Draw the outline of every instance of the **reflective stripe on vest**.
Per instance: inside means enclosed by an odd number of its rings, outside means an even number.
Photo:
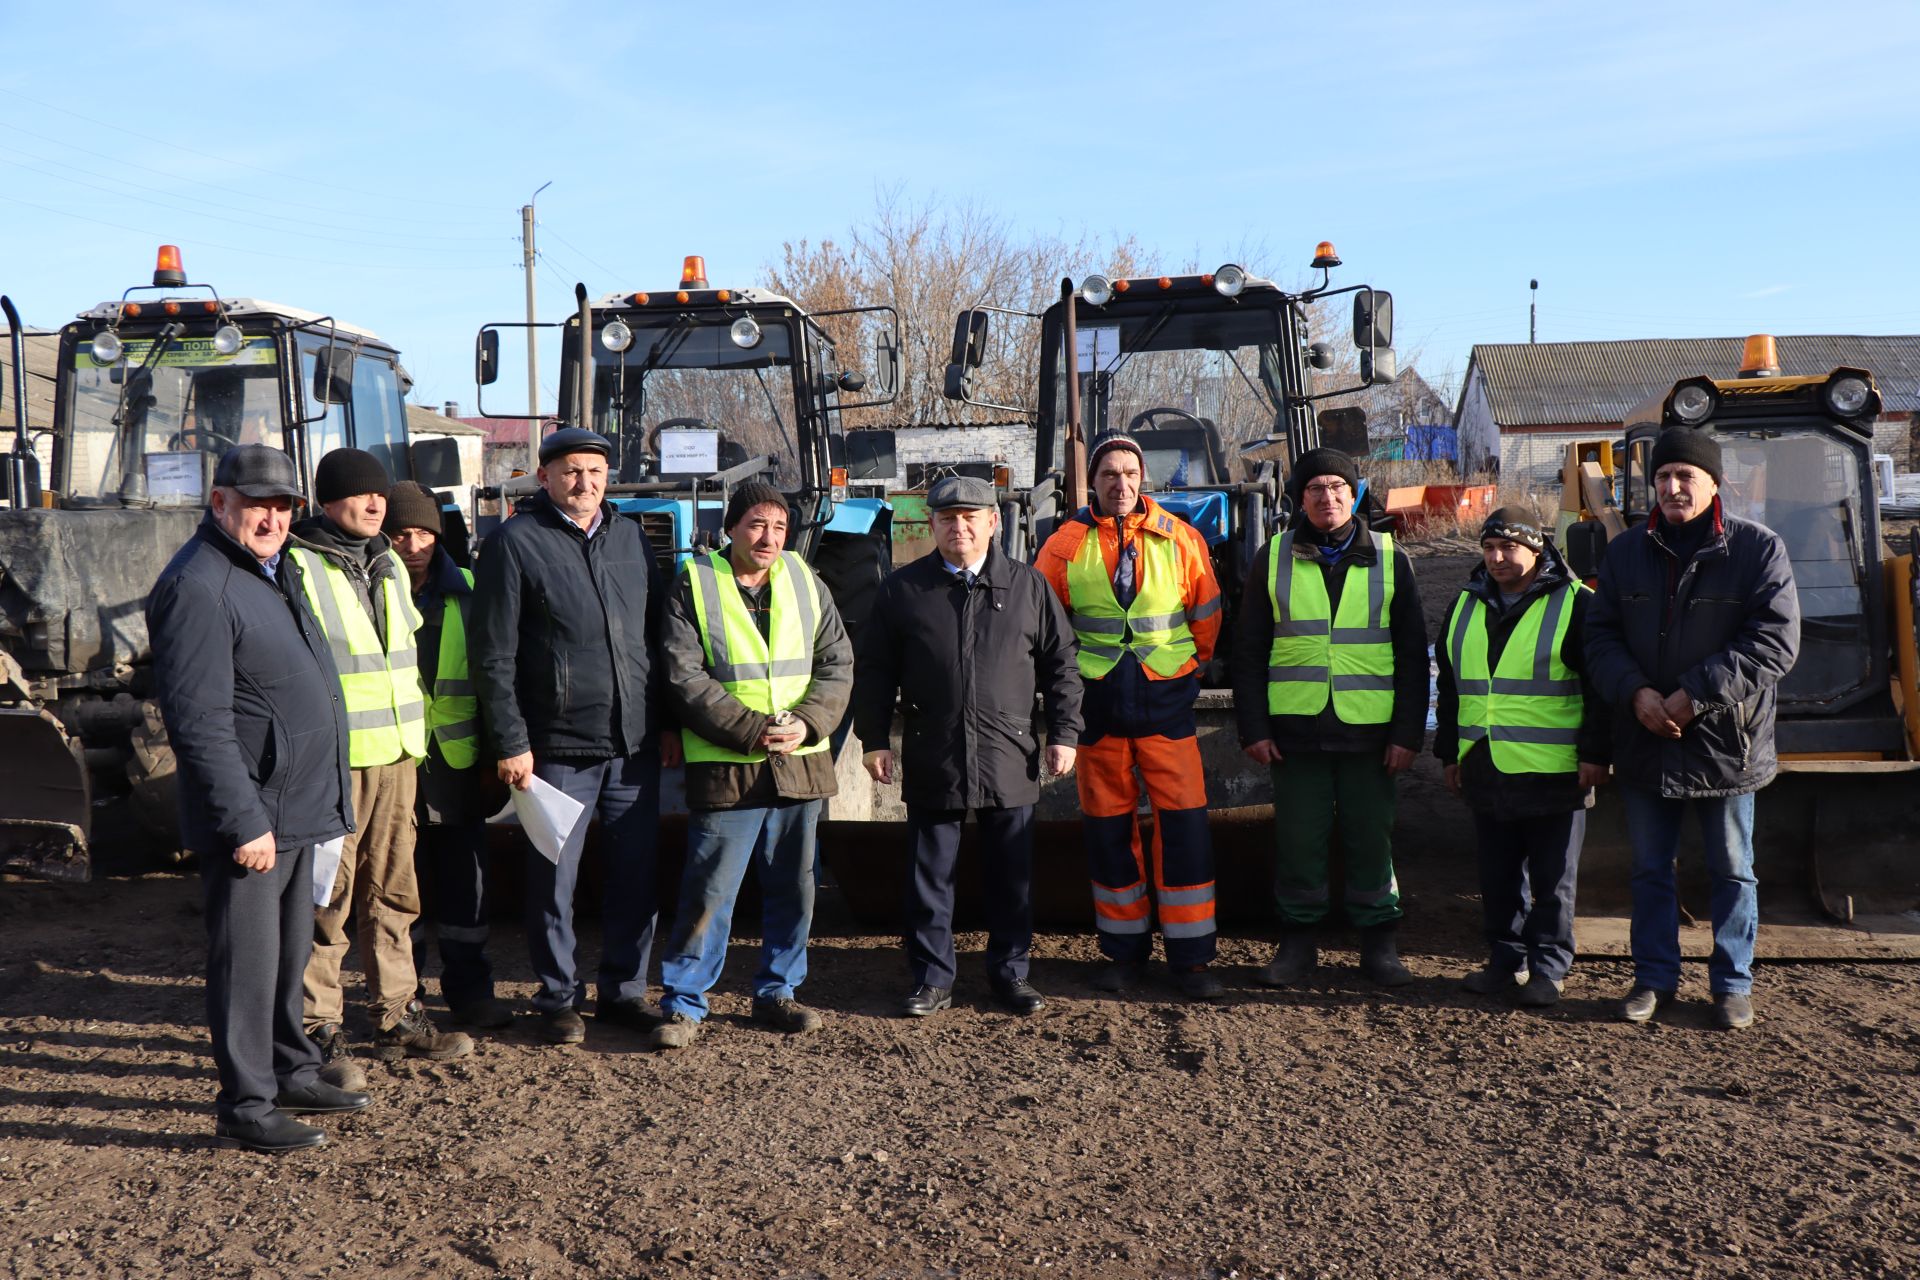
[[[785,551],[769,571],[769,638],[763,638],[739,591],[730,561],[722,550],[683,561],[682,573],[690,578],[696,619],[710,675],[747,709],[770,715],[796,706],[806,698],[812,683],[814,643],[822,621],[821,588],[815,575],[797,554]],[[737,752],[682,729],[684,751],[687,762],[757,763],[766,760],[765,751]],[[825,750],[829,744],[824,740],[798,748],[791,754],[802,755]]]
[[[1446,635],[1458,693],[1458,758],[1484,739],[1494,764],[1503,773],[1572,773],[1578,769],[1577,741],[1584,708],[1580,680],[1562,659],[1562,647],[1571,623],[1574,592],[1585,587],[1570,583],[1531,601],[1511,632],[1497,665],[1489,672],[1488,624],[1493,614],[1486,602],[1464,591],[1449,618]]]
[[[1190,617],[1179,582],[1180,548],[1173,537],[1139,537],[1134,544],[1141,549],[1135,568],[1138,591],[1130,607],[1119,606],[1101,546],[1097,525],[1089,528],[1066,572],[1072,624],[1078,643],[1078,666],[1083,678],[1100,679],[1112,671],[1124,654],[1131,651],[1146,669],[1163,678],[1173,678],[1192,666],[1196,649],[1189,622],[1218,607],[1215,600]],[[1175,517],[1159,512],[1158,519],[1171,522]]]
[[[390,764],[405,757],[420,758],[426,754],[426,708],[414,636],[421,619],[403,585],[411,580],[397,554],[387,550],[392,572],[379,584],[384,596],[387,636],[384,646],[348,574],[328,558],[306,548],[294,548],[307,600],[321,626],[339,673],[349,732],[349,764],[353,769]]]
[[[428,725],[445,761],[452,768],[466,769],[478,761],[478,703],[469,671],[465,635],[465,621],[458,596],[450,594],[444,600],[443,623],[435,678],[428,705]],[[473,582],[471,570],[458,570],[470,589]]]
[[[1294,533],[1289,531],[1272,542],[1266,577],[1274,618],[1268,675],[1268,710],[1275,715],[1318,715],[1331,702],[1338,719],[1347,724],[1383,724],[1390,721],[1393,707],[1393,653],[1388,622],[1393,595],[1394,538],[1385,532],[1373,534],[1378,554],[1372,565],[1353,564],[1347,571],[1336,616],[1330,605],[1320,561],[1293,556]]]

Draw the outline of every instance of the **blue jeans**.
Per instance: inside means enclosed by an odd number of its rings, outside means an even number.
[[[672,940],[662,964],[662,1013],[703,1020],[709,1009],[706,993],[715,985],[723,969],[736,899],[751,861],[762,887],[762,962],[752,986],[756,999],[790,999],[807,975],[807,947],[814,904],[815,829],[823,802],[812,800],[768,807],[694,812],[688,818],[688,846]]]
[[[652,748],[631,756],[600,760],[536,757],[535,774],[585,806],[600,820],[605,873],[602,895],[602,941],[598,980],[599,1000],[643,999],[657,913],[656,856],[661,762]],[[576,977],[573,908],[583,841],[574,841],[556,866],[526,843],[526,924],[532,970],[541,985],[532,1002],[541,1013],[550,1013],[580,1003],[582,992]]]
[[[1637,985],[1663,991],[1677,990],[1680,975],[1679,908],[1675,868],[1684,814],[1690,805],[1696,812],[1712,886],[1710,905],[1714,943],[1709,969],[1711,991],[1716,994],[1749,994],[1758,914],[1752,842],[1754,794],[1685,800],[1669,799],[1651,791],[1623,783],[1621,789],[1633,849],[1631,946]]]

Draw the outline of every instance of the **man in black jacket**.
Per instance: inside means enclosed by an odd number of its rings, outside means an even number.
[[[291,1116],[363,1109],[369,1098],[320,1081],[321,1055],[302,1027],[302,979],[314,934],[314,846],[351,830],[346,718],[328,646],[303,600],[298,568],[283,550],[300,485],[291,459],[277,449],[255,444],[232,449],[218,464],[209,513],[159,577],[146,605],[158,698],[176,759],[183,840],[199,856],[206,897],[208,1017],[219,1080],[216,1132],[223,1143],[270,1151],[321,1145],[325,1135]]]
[[[1356,510],[1361,482],[1351,457],[1324,447],[1302,454],[1289,479],[1296,514],[1287,532],[1268,542],[1249,571],[1237,621],[1232,667],[1239,732],[1245,754],[1271,769],[1276,816],[1276,897],[1285,935],[1271,963],[1256,976],[1263,985],[1284,986],[1303,980],[1318,963],[1315,931],[1330,909],[1327,859],[1336,824],[1345,864],[1346,915],[1361,931],[1361,972],[1381,985],[1403,985],[1413,978],[1398,957],[1395,929],[1402,913],[1391,848],[1396,776],[1410,765],[1423,740],[1427,705],[1427,652],[1423,618],[1411,564],[1388,534],[1376,533]]]
[[[1645,1022],[1676,994],[1680,973],[1675,863],[1684,813],[1691,804],[1700,824],[1712,886],[1713,951],[1708,970],[1718,1026],[1736,1028],[1751,1024],[1751,967],[1758,917],[1752,846],[1753,794],[1774,777],[1776,687],[1799,655],[1800,611],[1789,557],[1781,538],[1759,524],[1725,515],[1719,495],[1722,466],[1720,446],[1707,431],[1675,426],[1661,433],[1648,460],[1657,506],[1645,525],[1627,531],[1609,544],[1588,618],[1587,653],[1593,682],[1612,707],[1616,765],[1634,850],[1632,928],[1635,983],[1620,1011],[1628,1021]]]
[[[867,747],[865,766],[882,785],[900,779],[908,811],[912,863],[907,891],[907,953],[915,987],[901,1008],[907,1016],[926,1017],[949,1007],[957,970],[952,933],[954,874],[963,820],[972,809],[980,829],[989,930],[986,958],[991,988],[999,1001],[1022,1016],[1040,1010],[1045,1001],[1029,980],[1033,807],[1039,796],[1041,749],[1034,732],[1036,690],[1046,703],[1048,773],[1070,773],[1080,732],[1082,691],[1069,621],[1059,601],[1038,571],[1007,558],[995,544],[998,520],[994,489],[981,480],[951,476],[934,485],[927,498],[937,550],[888,576],[856,646],[855,731]],[[897,693],[905,728],[898,766],[889,737]]]
[[[1606,781],[1609,757],[1608,712],[1586,678],[1582,636],[1590,592],[1574,577],[1530,509],[1513,505],[1494,511],[1481,528],[1482,565],[1474,570],[1436,643],[1437,685],[1435,750],[1450,789],[1467,798],[1477,830],[1488,963],[1462,984],[1476,995],[1518,991],[1520,1004],[1541,1008],[1556,1004],[1572,962],[1577,868],[1594,787]]]
[[[655,871],[660,768],[680,763],[679,739],[660,732],[652,655],[659,631],[660,578],[652,547],[638,525],[604,501],[610,445],[604,437],[582,428],[562,428],[543,441],[536,475],[541,486],[484,545],[478,561],[469,662],[504,783],[525,790],[535,775],[585,805],[602,823],[607,866],[597,1010],[600,1019],[648,1032],[658,1021],[645,1002],[646,974],[657,914]],[[578,1013],[572,908],[582,846],[577,838],[552,863],[529,847],[526,860],[526,920],[543,1034],[551,1043],[578,1043],[586,1034]]]

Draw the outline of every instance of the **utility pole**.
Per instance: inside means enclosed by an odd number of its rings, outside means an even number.
[[[1530,279],[1529,337],[1529,344],[1537,343],[1537,291],[1539,283],[1537,279]],[[531,291],[531,283],[528,287]]]
[[[541,428],[538,381],[538,346],[536,324],[535,278],[536,255],[535,242],[535,204],[539,193],[553,184],[549,181],[535,191],[528,204],[521,209],[523,236],[523,264],[526,294],[528,411],[529,425],[527,470],[530,474],[537,469]]]

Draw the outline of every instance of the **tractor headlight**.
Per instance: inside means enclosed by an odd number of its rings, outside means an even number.
[[[90,350],[95,362],[102,365],[112,365],[118,363],[124,352],[123,342],[114,331],[110,329],[98,333],[92,340]]]
[[[1213,287],[1223,297],[1231,298],[1239,295],[1244,289],[1246,282],[1246,274],[1243,268],[1233,264],[1219,266],[1213,274]]]
[[[1826,386],[1824,394],[1828,409],[1837,416],[1849,418],[1859,416],[1867,406],[1871,396],[1871,388],[1866,379],[1851,374],[1831,379]]]
[[[734,344],[744,349],[752,349],[762,341],[762,330],[752,316],[742,316],[730,326],[729,335]]]
[[[1717,396],[1711,387],[1697,382],[1690,382],[1675,389],[1668,404],[1675,419],[1688,425],[1696,425],[1707,420],[1712,414],[1717,404]]]
[[[243,335],[237,326],[229,323],[218,326],[212,337],[212,346],[217,353],[224,356],[231,356],[237,353],[243,344]]]
[[[1079,288],[1080,297],[1090,305],[1096,307],[1103,307],[1109,303],[1113,296],[1112,282],[1104,275],[1094,274],[1085,278]]]
[[[603,326],[600,336],[601,343],[608,351],[617,353],[623,352],[630,348],[633,342],[633,333],[630,327],[618,319],[613,319]]]

